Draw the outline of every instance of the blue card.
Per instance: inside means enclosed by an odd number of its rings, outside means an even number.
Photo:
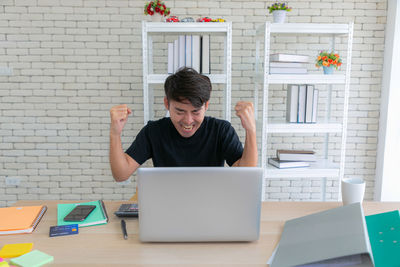
[[[51,226],[50,229],[49,236],[51,237],[69,235],[78,234],[79,232],[78,224],[69,224],[69,225]]]

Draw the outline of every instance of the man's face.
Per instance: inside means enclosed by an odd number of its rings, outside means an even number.
[[[196,131],[200,128],[201,124],[204,120],[205,112],[208,108],[208,100],[202,107],[198,108],[194,107],[188,100],[184,100],[179,102],[172,100],[168,101],[165,96],[164,101],[165,106],[169,111],[171,120],[176,129],[182,137],[188,138],[194,135]]]

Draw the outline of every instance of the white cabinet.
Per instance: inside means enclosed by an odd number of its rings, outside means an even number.
[[[257,119],[258,126],[262,127],[261,138],[261,165],[264,170],[264,177],[263,196],[265,199],[265,186],[267,179],[321,177],[322,181],[321,185],[322,199],[326,201],[326,182],[328,177],[337,179],[338,192],[340,196],[340,181],[344,174],[349,97],[353,30],[353,23],[345,24],[286,23],[278,24],[267,22],[257,30],[256,39],[255,85],[255,103],[259,103],[258,95],[262,95],[260,110],[256,110],[256,114],[262,114]],[[269,115],[270,85],[275,84],[285,87],[289,84],[309,84],[320,85],[326,88],[326,100],[324,119],[320,118],[316,123],[286,123],[284,117],[279,121],[269,119]],[[324,139],[322,153],[317,154],[318,160],[308,168],[279,169],[268,165],[268,158],[273,152],[268,150],[269,134],[288,134],[303,135],[313,133],[322,134]],[[285,42],[286,39],[292,42],[292,50],[296,50],[297,41],[301,40],[314,42],[307,51],[311,56],[308,68],[310,74],[269,74],[269,60],[273,42]],[[344,61],[339,74],[324,75],[321,70],[317,70],[313,63],[322,46],[318,43],[322,40],[328,42],[328,51],[335,50],[335,38],[340,38],[344,54],[340,54]],[[341,120],[331,120],[332,100],[332,87],[339,85],[342,92],[336,95],[342,98]],[[329,135],[333,133],[340,135],[340,149],[340,160],[333,161],[328,156],[330,142]],[[273,50],[280,53],[279,47]],[[315,35],[318,39],[312,39]],[[258,91],[262,89],[262,94]]]
[[[168,76],[166,67],[165,69],[165,73],[157,74],[154,73],[153,62],[153,37],[155,36],[173,34],[209,34],[211,39],[215,36],[224,36],[224,50],[223,73],[214,74],[211,67],[211,74],[207,74],[213,84],[224,84],[224,118],[229,121],[231,120],[231,76],[232,54],[232,22],[214,23],[199,23],[195,22],[191,23],[187,23],[181,22],[177,23],[151,22],[142,21],[142,46],[143,68],[143,84],[144,118],[144,123],[146,124],[148,120],[153,119],[153,114],[154,92],[151,85],[158,84],[163,84]],[[165,44],[165,49],[167,48],[167,44]]]

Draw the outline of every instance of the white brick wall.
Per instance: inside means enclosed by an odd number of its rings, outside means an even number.
[[[134,111],[124,132],[123,145],[127,148],[142,125],[143,108],[142,95],[141,20],[150,20],[142,14],[144,1],[90,0],[2,0],[0,7],[0,66],[13,67],[14,76],[0,76],[0,206],[9,205],[21,199],[129,199],[134,193],[135,183],[119,185],[113,181],[108,163],[109,110],[111,106],[127,102]],[[386,19],[386,0],[347,0],[342,3],[322,0],[316,1],[288,2],[294,9],[288,15],[288,22],[345,23],[349,21],[355,21],[354,43],[346,170],[346,176],[363,176],[367,181],[366,199],[372,199],[374,182],[382,60],[384,45],[384,30]],[[166,4],[171,7],[172,14],[181,17],[192,16],[196,18],[200,16],[221,17],[233,22],[232,104],[241,99],[252,100],[254,87],[252,81],[255,48],[253,35],[256,28],[271,17],[265,8],[272,3],[260,0],[241,1],[177,1],[167,0]],[[316,200],[320,198],[321,179],[304,179],[271,180],[267,185],[266,196],[268,200]],[[320,150],[323,137],[317,136],[272,135],[269,146],[271,150],[280,147],[295,148],[301,143],[306,143],[309,148]],[[314,49],[324,40],[310,37],[308,47],[298,45],[295,38],[290,36],[274,40],[281,43],[274,48],[303,51],[315,57]],[[276,88],[270,100],[270,115],[283,117],[285,106],[285,94],[282,88]],[[222,86],[215,86],[210,115],[221,115],[221,104]],[[155,92],[156,116],[162,116],[162,86]],[[337,181],[328,180],[327,196],[331,199],[337,198]],[[214,44],[215,66],[221,67],[222,45]],[[21,183],[18,187],[5,185],[5,177],[21,178]],[[337,161],[339,144],[330,144],[330,156]],[[155,68],[165,68],[165,51],[156,57],[161,61]],[[231,120],[242,138],[244,134],[236,117]],[[330,140],[340,142],[340,137],[331,136]],[[346,49],[342,46],[343,40],[339,40],[338,49]],[[333,107],[339,109],[342,102],[338,101]],[[340,116],[340,111],[333,111],[332,116]]]

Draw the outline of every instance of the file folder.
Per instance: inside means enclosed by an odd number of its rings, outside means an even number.
[[[400,265],[399,254],[400,256],[400,215],[398,210],[388,212],[367,216],[365,217],[373,255],[375,263],[375,267],[399,267]]]
[[[361,263],[349,265],[351,266],[368,267],[373,267],[373,258],[365,220],[363,211],[360,203],[354,203],[354,204],[332,209],[287,221],[285,224],[279,245],[270,267],[309,266],[333,266],[331,265],[326,265],[326,260],[330,260],[334,259],[338,262],[342,262],[347,260],[352,261],[355,257],[359,257]]]

